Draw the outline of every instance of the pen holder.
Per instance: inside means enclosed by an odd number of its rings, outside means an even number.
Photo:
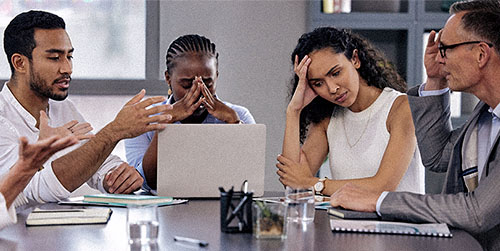
[[[221,223],[221,231],[227,233],[251,233],[253,228],[252,223],[252,206],[253,192],[231,192],[233,191],[223,192],[221,191],[220,195]]]

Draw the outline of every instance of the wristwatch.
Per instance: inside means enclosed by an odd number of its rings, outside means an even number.
[[[320,178],[316,184],[315,183],[314,188],[315,192],[321,194],[325,187],[324,181],[325,183],[326,178]]]

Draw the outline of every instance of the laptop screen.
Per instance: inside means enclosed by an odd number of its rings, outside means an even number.
[[[158,196],[170,196],[184,198],[215,198],[220,197],[218,187],[230,188],[234,186],[237,190],[244,180],[248,180],[249,190],[254,192],[254,196],[262,196],[264,191],[264,179],[266,136],[266,126],[261,124],[169,124],[164,130],[159,132],[158,139],[157,186]]]

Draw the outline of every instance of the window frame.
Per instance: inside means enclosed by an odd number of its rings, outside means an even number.
[[[166,95],[168,88],[163,79],[159,79],[160,67],[160,58],[164,54],[160,52],[159,36],[160,4],[158,0],[144,0],[146,9],[145,42],[145,79],[75,79],[71,80],[70,95],[75,95],[134,95],[142,89],[146,90],[147,95]],[[9,79],[0,79],[2,85]]]

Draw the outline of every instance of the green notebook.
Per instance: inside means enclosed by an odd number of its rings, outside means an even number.
[[[119,194],[98,194],[94,195],[85,195],[83,201],[89,203],[95,203],[113,206],[141,205],[147,205],[154,204],[159,206],[163,205],[167,205],[174,204],[174,199],[171,197],[164,197],[148,195]]]

